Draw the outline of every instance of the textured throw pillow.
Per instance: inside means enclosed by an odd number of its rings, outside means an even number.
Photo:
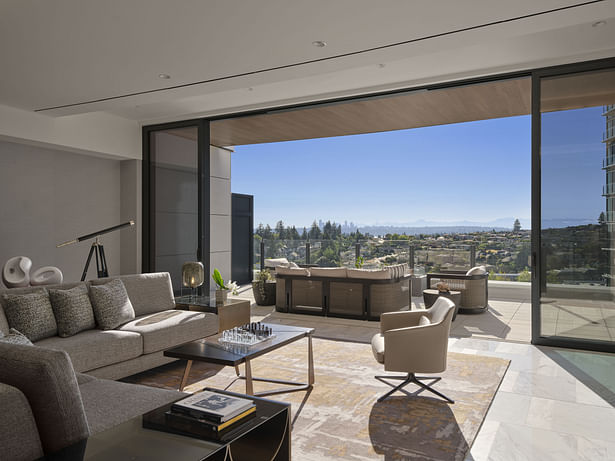
[[[72,336],[82,331],[92,329],[96,327],[92,305],[85,285],[79,285],[71,289],[66,290],[56,289],[49,289],[49,296],[57,324],[59,337],[67,337]]]
[[[97,325],[100,329],[105,330],[113,329],[134,319],[135,317],[135,312],[128,296],[123,282],[119,279],[115,279],[103,285],[90,285],[90,297]]]
[[[19,331],[33,342],[46,338],[57,335],[57,326],[47,291],[44,288],[28,294],[15,294],[5,293],[3,296],[5,314],[8,320],[10,327]]]
[[[421,315],[419,319],[419,326],[423,326],[430,325],[431,323],[430,319],[427,316]]]
[[[33,345],[31,341],[17,330],[13,328],[11,328],[8,335],[4,336],[2,332],[0,332],[0,342],[15,344],[28,345]]]

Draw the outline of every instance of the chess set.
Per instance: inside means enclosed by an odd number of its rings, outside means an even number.
[[[235,328],[223,331],[221,337],[217,340],[221,343],[226,345],[251,346],[261,343],[275,337],[271,327],[267,327],[259,322],[253,322]]]

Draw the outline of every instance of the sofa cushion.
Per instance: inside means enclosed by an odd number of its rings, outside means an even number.
[[[135,312],[123,283],[121,279],[114,279],[103,285],[94,285],[90,286],[90,297],[97,325],[100,329],[105,330],[114,329],[123,324],[135,318]]]
[[[25,294],[3,293],[3,302],[5,311],[10,327],[19,331],[32,341],[35,341],[57,335],[57,325],[46,289],[39,289],[34,292]]]
[[[377,280],[383,280],[391,278],[391,272],[387,269],[357,269],[347,268],[347,276],[350,278],[355,278]]]
[[[135,312],[135,316],[140,316],[151,313],[164,311],[175,308],[174,296],[169,273],[167,272],[162,272],[158,273],[151,273],[145,274],[127,275],[111,278],[97,279],[90,282],[91,285],[98,285],[106,283],[113,279],[119,279],[123,282]]]
[[[310,270],[310,276],[329,277],[334,277],[343,278],[347,277],[347,269],[344,267],[311,267]]]
[[[7,343],[27,345],[33,345],[33,343],[24,335],[17,330],[13,328],[11,328],[8,335],[4,335],[4,334],[0,332],[0,341]]]
[[[143,339],[139,334],[127,331],[109,330],[103,331],[96,329],[81,332],[73,336],[65,338],[55,337],[45,339],[36,343],[36,346],[66,351],[69,355],[76,371],[82,372],[91,370],[137,357],[143,353]]]
[[[34,346],[0,343],[0,381],[18,388],[27,398],[36,422],[43,449],[46,454],[53,453],[67,446],[81,442],[88,437],[89,433],[86,417],[74,370],[67,354],[62,351],[56,351]]]
[[[79,386],[83,399],[85,410],[92,435],[96,434],[121,423],[189,395],[175,390],[162,389],[146,386],[126,383],[103,379],[93,378]]]
[[[306,268],[301,268],[285,267],[277,266],[276,269],[276,273],[279,274],[285,275],[304,276],[309,276],[311,271]]]
[[[218,320],[215,314],[176,310],[168,310],[163,312],[141,316],[119,328],[123,332],[133,332],[141,334],[143,338],[143,353],[147,354],[159,351],[194,340],[218,333]]]
[[[2,414],[0,418],[0,460],[27,460],[38,459],[44,455],[35,419],[27,399],[21,391],[15,387],[0,383],[0,408],[2,408]]]
[[[466,276],[479,275],[483,275],[487,273],[486,268],[485,266],[476,266],[467,271]]]
[[[371,343],[373,356],[379,363],[384,363],[385,344],[384,335],[379,333],[372,337]]]
[[[59,289],[49,289],[49,296],[57,324],[59,337],[65,337],[72,336],[81,331],[92,329],[96,327],[92,305],[89,298],[87,286],[82,284],[73,288],[65,290]]]
[[[286,258],[266,258],[265,261],[265,267],[268,268],[274,268],[280,265],[288,265],[289,263],[288,259]]]

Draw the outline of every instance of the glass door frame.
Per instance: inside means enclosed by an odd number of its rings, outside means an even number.
[[[152,132],[191,127],[197,127],[198,197],[198,234],[197,259],[202,262],[205,268],[204,284],[199,288],[199,294],[209,293],[210,285],[210,157],[210,134],[209,119],[194,119],[182,121],[144,126],[142,128],[142,145],[143,149],[142,172],[142,273],[156,272],[155,261],[155,191],[155,181],[154,166],[150,154],[150,140]]]
[[[531,239],[532,271],[531,288],[531,320],[532,344],[537,345],[597,351],[602,352],[615,352],[615,343],[586,339],[541,336],[541,284],[546,282],[546,266],[541,247],[541,203],[542,199],[541,190],[541,176],[542,172],[541,165],[541,79],[551,77],[595,71],[613,69],[615,68],[615,58],[608,58],[599,60],[544,68],[532,71],[531,122],[532,164],[531,169],[532,180],[531,219],[532,224]]]

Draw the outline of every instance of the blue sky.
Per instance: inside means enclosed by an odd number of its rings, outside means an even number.
[[[232,157],[232,192],[254,195],[255,222],[273,225],[279,220],[298,226],[309,226],[314,219],[345,221],[361,224],[404,224],[422,221],[449,223],[462,221],[489,222],[500,218],[517,217],[527,221],[531,214],[531,121],[529,115],[506,118],[379,133],[255,145],[237,146]],[[551,147],[560,164],[544,176],[547,209],[543,206],[543,211],[553,217],[597,216],[603,203],[593,190],[583,192],[581,187],[560,187],[560,178],[569,183],[575,175],[577,185],[592,180],[601,186],[604,182],[604,172],[594,164],[593,156],[605,156],[599,149],[604,120],[598,108],[547,114],[543,121],[545,147]],[[592,159],[577,155],[580,148],[591,151]],[[571,150],[572,155],[562,154],[565,149]]]

